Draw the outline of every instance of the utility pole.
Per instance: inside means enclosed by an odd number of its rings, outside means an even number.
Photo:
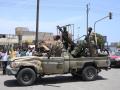
[[[87,8],[86,13],[87,14],[86,19],[87,19],[86,23],[87,27],[86,25],[87,34],[88,36],[88,20],[89,8],[88,4],[87,3],[86,8]]]
[[[88,44],[90,56],[91,58],[93,56],[92,51],[91,45],[90,42],[90,32],[88,32],[92,30],[92,28],[87,26],[89,25],[88,24],[89,20],[88,21],[89,17],[88,19],[89,15],[89,4],[86,5],[87,11],[86,9],[87,18],[86,16],[87,19],[86,24],[87,22],[86,26],[87,25],[86,27],[88,40],[87,39],[88,43]]]
[[[37,0],[37,6],[36,10],[37,8],[36,13],[36,30],[35,43],[35,50],[37,50],[38,46],[38,37],[39,25],[39,1],[41,0]]]

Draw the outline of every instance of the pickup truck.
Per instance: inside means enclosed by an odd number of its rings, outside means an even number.
[[[98,74],[102,69],[107,70],[108,70],[110,65],[110,61],[109,61],[108,57],[87,57],[73,58],[71,54],[66,51],[63,51],[61,55],[61,57],[51,57],[40,56],[42,57],[34,56],[29,56],[19,57],[12,60],[9,64],[6,69],[6,73],[9,75],[14,75],[16,78],[19,84],[22,85],[26,86],[34,84],[35,81],[37,77],[43,77],[45,75],[64,74],[66,74],[71,73],[73,77],[82,77],[82,79],[87,81],[91,81],[95,80]]]

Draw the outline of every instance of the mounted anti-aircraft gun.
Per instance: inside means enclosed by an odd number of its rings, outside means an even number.
[[[62,36],[62,40],[64,48],[69,51],[72,55],[72,56],[76,58],[84,56],[85,57],[93,57],[102,56],[98,53],[98,49],[101,49],[97,47],[99,47],[97,43],[96,45],[95,37],[95,33],[91,31],[93,30],[92,29],[90,26],[88,29],[88,34],[83,36],[85,36],[85,39],[83,40],[79,43],[74,43],[74,42],[71,38],[70,36],[69,38],[69,33],[66,27],[67,26],[59,27],[61,26],[57,26],[57,29],[61,32]],[[79,42],[79,39],[78,40]]]
[[[71,51],[72,51],[76,45],[69,36],[69,34],[66,27],[64,25],[63,27],[57,26],[57,29],[61,32],[62,36],[62,41],[65,49],[67,50],[69,46],[70,50]]]
[[[92,49],[93,51],[94,41],[93,42],[91,38],[92,28],[89,28],[88,30],[88,34],[87,35],[83,35],[85,36],[85,39],[80,41],[79,44],[78,42],[75,48],[72,52],[72,54],[75,58],[83,56],[86,57],[92,57],[93,56],[93,52]],[[78,39],[78,41],[79,41],[79,40]],[[95,51],[95,48],[94,49]],[[82,36],[82,37],[83,37],[83,36]]]
[[[65,26],[63,27],[57,26],[58,30],[61,32],[62,36],[62,41],[65,49],[68,50],[68,47],[71,49],[69,50],[70,52],[73,56],[74,57],[78,57],[85,56],[86,57],[91,56],[95,56],[93,52],[94,51],[96,51],[95,44],[93,43],[91,43],[91,36],[92,28],[89,28],[88,31],[88,35],[85,35],[85,40],[83,40],[83,43],[79,43],[79,44],[74,43],[74,41],[72,41],[72,39],[68,36],[69,34]],[[93,40],[92,42],[94,42]]]

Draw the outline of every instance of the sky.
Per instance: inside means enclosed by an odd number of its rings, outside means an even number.
[[[120,40],[120,32],[119,28],[120,24],[120,4],[119,6],[120,1],[118,0],[40,0],[40,17],[39,22],[40,20],[39,28],[40,26],[39,31],[44,32],[51,32],[55,34],[56,34],[56,26],[59,25],[61,26],[69,24],[74,24],[75,26],[75,37],[76,39],[78,35],[81,36],[84,34],[86,34],[86,6],[88,3],[89,7],[89,27],[91,27],[93,28],[95,21],[96,21],[108,15],[109,12],[112,12],[113,16],[111,20],[108,18],[107,18],[96,23],[96,32],[101,34],[105,36],[107,36],[108,42],[119,42]],[[37,0],[0,0],[0,33],[3,34],[15,34],[15,28],[18,27],[26,27],[30,29],[28,30],[35,31],[36,13],[36,4]]]

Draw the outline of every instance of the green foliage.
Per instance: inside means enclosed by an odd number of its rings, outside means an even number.
[[[117,48],[120,48],[120,45],[118,45]]]
[[[96,33],[97,40],[97,44],[99,48],[103,48],[105,43],[103,36],[100,34]]]

